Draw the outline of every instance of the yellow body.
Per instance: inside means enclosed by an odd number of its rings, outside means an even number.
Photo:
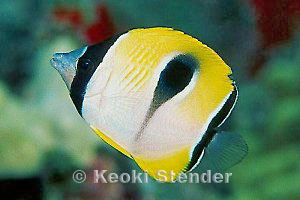
[[[233,90],[232,80],[228,77],[231,73],[230,67],[211,49],[196,39],[179,31],[176,31],[170,28],[151,28],[147,29],[138,29],[129,31],[125,38],[118,43],[114,51],[116,59],[114,61],[114,68],[111,74],[111,79],[116,78],[120,79],[120,87],[129,92],[138,92],[143,89],[148,88],[157,69],[164,58],[174,53],[191,55],[196,58],[200,65],[199,74],[194,88],[184,99],[177,104],[176,111],[181,118],[187,120],[191,124],[199,124],[204,127],[208,125],[212,113],[218,112],[222,103]],[[164,170],[167,172],[173,171],[177,175],[184,171],[190,161],[193,148],[201,138],[191,137],[191,141],[182,145],[181,147],[164,155],[153,155],[145,156],[141,154],[127,151],[127,147],[112,139],[104,132],[94,127],[92,127],[97,134],[106,142],[130,158],[134,159],[140,167],[156,179],[160,179],[157,175],[158,170]]]

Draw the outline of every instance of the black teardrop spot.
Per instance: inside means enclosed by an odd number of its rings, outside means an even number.
[[[190,82],[192,78],[194,73],[198,68],[198,63],[194,57],[190,55],[178,55],[171,60],[166,66],[164,70],[161,72],[159,80],[157,86],[155,90],[153,99],[153,103],[156,108],[164,103],[173,97],[177,94],[184,90],[184,89]]]
[[[199,70],[199,64],[197,60],[193,56],[189,55],[182,54],[175,57],[169,62],[161,73],[158,83],[155,89],[153,98],[142,127],[137,136],[136,139],[138,139],[151,118],[156,110],[164,103],[182,91],[187,86],[188,86],[195,72]]]

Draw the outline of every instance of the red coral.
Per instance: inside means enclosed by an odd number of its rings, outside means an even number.
[[[251,1],[254,6],[256,12],[258,29],[262,36],[263,43],[263,47],[268,48],[273,46],[282,41],[284,41],[290,38],[292,33],[292,29],[291,26],[294,19],[300,16],[300,1],[298,0],[251,0]]]
[[[76,29],[82,26],[83,24],[83,17],[81,13],[78,9],[71,9],[64,7],[58,7],[54,9],[54,16],[57,21],[63,22],[69,24],[74,28]]]
[[[98,5],[96,9],[96,15],[95,20],[92,24],[87,24],[83,19],[83,15],[81,11],[77,8],[57,7],[54,9],[53,13],[56,21],[66,23],[66,24],[71,26],[74,30],[79,31],[83,36],[87,43],[92,44],[97,43],[109,38],[110,37],[115,34],[115,27],[113,22],[106,7],[102,5]]]
[[[90,44],[96,43],[100,41],[102,41],[108,38],[114,34],[115,32],[115,27],[108,13],[108,11],[106,7],[102,6],[98,6],[97,9],[97,16],[96,21],[92,24],[88,26],[84,33],[85,36],[87,40]]]
[[[299,25],[300,9],[300,0],[249,0],[255,9],[257,24],[257,29],[261,35],[262,43],[260,48],[262,49],[257,56],[257,59],[252,67],[251,66],[250,73],[253,75],[257,73],[263,65],[265,60],[265,54],[268,54],[269,49],[281,43],[290,39],[296,26]]]

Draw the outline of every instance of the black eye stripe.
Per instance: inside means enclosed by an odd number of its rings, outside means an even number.
[[[70,91],[70,95],[76,108],[80,115],[82,114],[82,104],[86,90],[86,87],[89,81],[99,65],[102,61],[105,55],[109,49],[119,37],[119,35],[116,36],[111,38],[98,44],[93,45],[88,47],[86,51],[83,55],[83,56],[79,58],[76,68],[77,68],[75,77],[74,78],[71,85]],[[87,61],[89,63],[85,66],[79,66],[84,64],[86,64]],[[86,67],[86,69],[83,68]]]

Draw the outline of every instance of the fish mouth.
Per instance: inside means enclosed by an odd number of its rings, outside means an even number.
[[[57,59],[56,58],[52,58],[50,61],[50,63],[55,69],[57,64]]]
[[[54,54],[52,60],[51,58],[50,63],[54,69],[55,68],[57,71],[61,71],[59,70],[61,69],[63,64],[60,59],[58,59],[55,55],[57,54]]]
[[[59,73],[62,73],[67,70],[72,70],[72,69],[76,63],[76,61],[77,59],[72,58],[70,55],[70,53],[55,53],[50,61],[50,63],[54,69],[55,68]]]

